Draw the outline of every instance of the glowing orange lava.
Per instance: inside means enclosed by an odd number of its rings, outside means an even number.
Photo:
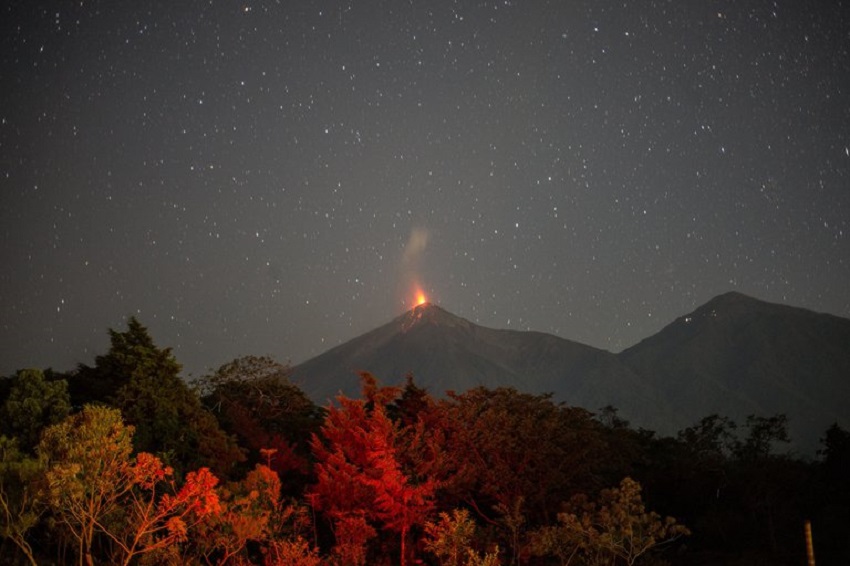
[[[419,306],[424,304],[427,302],[427,298],[425,294],[422,290],[417,290],[416,299],[416,306]]]

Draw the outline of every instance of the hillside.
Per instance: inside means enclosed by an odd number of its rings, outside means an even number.
[[[847,428],[850,412],[850,320],[793,307],[764,302],[738,293],[728,293],[715,298],[693,312],[677,319],[659,332],[620,354],[620,360],[646,379],[676,410],[676,420],[670,424],[677,429],[692,423],[694,415],[722,414],[743,423],[748,414],[769,415],[784,413],[789,417],[789,429],[800,446],[815,446],[826,428],[835,421]]]

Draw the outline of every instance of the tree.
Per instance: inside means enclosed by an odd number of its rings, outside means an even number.
[[[333,406],[329,407],[325,421],[318,434],[313,435],[311,443],[314,458],[317,483],[310,489],[316,507],[329,515],[332,519],[353,514],[360,514],[369,512],[374,501],[374,489],[360,479],[368,465],[367,456],[367,439],[369,432],[369,416],[365,401],[339,397],[340,407]]]
[[[317,502],[339,526],[356,518],[377,521],[400,535],[402,566],[407,562],[406,540],[411,527],[423,523],[431,507],[435,484],[427,479],[421,480],[403,470],[397,455],[400,435],[399,428],[387,415],[387,406],[398,394],[398,389],[378,387],[375,378],[369,374],[362,373],[364,399],[355,400],[339,396],[340,407],[331,406],[319,435],[313,435],[312,446],[316,460],[317,482],[312,491],[317,495]]]
[[[11,540],[26,557],[33,566],[37,564],[32,547],[27,539],[27,534],[38,522],[46,508],[41,481],[43,477],[44,468],[40,461],[19,451],[16,439],[0,436],[0,535]]]
[[[799,500],[803,494],[798,490],[789,490],[789,486],[801,484],[806,473],[799,462],[795,462],[786,454],[778,454],[774,451],[779,444],[788,444],[787,417],[781,414],[769,417],[748,416],[746,422],[747,436],[736,444],[733,466],[734,481],[738,490],[737,497],[738,512],[745,518],[750,518],[748,543],[762,539],[775,557],[787,554],[787,541],[779,534],[799,521],[799,508],[805,503]],[[740,513],[741,506],[747,513]]]
[[[850,505],[850,487],[846,481],[850,474],[850,431],[845,430],[837,424],[833,424],[827,430],[821,440],[823,447],[819,452],[823,459],[821,466],[824,478],[830,487],[830,497],[838,497],[843,504]]]
[[[545,523],[550,513],[554,514],[555,505],[579,490],[594,487],[596,472],[600,469],[604,456],[600,427],[586,410],[567,407],[554,403],[549,395],[534,395],[522,393],[510,388],[487,389],[476,388],[461,394],[452,394],[437,405],[438,417],[432,427],[438,429],[434,434],[440,435],[445,453],[440,462],[447,467],[434,475],[444,483],[446,493],[456,499],[456,503],[467,505],[488,523],[496,524],[496,516],[490,509],[514,510],[521,499],[530,523]]]
[[[189,528],[207,515],[219,513],[218,497],[214,490],[218,480],[206,467],[188,473],[184,485],[178,488],[172,477],[173,471],[152,454],[144,453],[131,457],[133,427],[125,425],[118,410],[100,406],[86,405],[83,410],[46,429],[38,446],[38,452],[44,463],[49,503],[57,522],[62,525],[77,543],[78,564],[94,565],[94,538],[100,534],[110,540],[117,549],[110,559],[111,563],[128,564],[137,556],[161,550],[186,539]]]
[[[722,417],[717,414],[713,414],[703,418],[696,425],[684,429],[678,433],[678,439],[695,455],[705,459],[717,460],[725,458],[734,451],[736,445],[735,434],[736,424],[726,417]]]
[[[267,464],[278,473],[288,478],[288,485],[302,488],[304,479],[309,471],[309,439],[322,423],[323,413],[299,388],[289,381],[291,369],[267,357],[245,356],[223,365],[215,372],[196,381],[195,386],[199,389],[205,406],[215,415],[223,429],[239,438],[241,444],[250,450],[249,459],[253,464],[261,460],[259,452],[263,448],[276,450],[274,456]]]
[[[235,441],[221,430],[214,416],[204,409],[199,399],[180,377],[181,367],[168,348],[160,349],[155,345],[146,328],[131,316],[126,333],[110,330],[111,346],[107,354],[96,358],[95,368],[90,371],[112,391],[108,401],[120,409],[126,422],[135,427],[134,444],[136,451],[160,454],[181,471],[207,466],[219,475],[226,475],[236,462],[243,460],[244,456]]]
[[[427,390],[416,385],[412,374],[408,374],[405,378],[405,384],[396,400],[387,407],[387,412],[391,419],[398,422],[403,426],[415,425],[421,416],[433,407],[434,401],[432,397],[428,394]]]
[[[688,500],[704,513],[707,506],[716,501],[727,486],[729,481],[728,475],[731,457],[740,445],[735,435],[736,425],[733,420],[713,414],[703,418],[696,424],[680,431],[677,436],[678,444],[667,446],[666,456],[674,459],[678,480],[674,488],[666,490],[673,497]]]
[[[310,547],[309,543],[302,538],[298,537],[293,540],[286,540],[282,541],[272,540],[264,560],[264,566],[323,566],[324,562],[319,555],[317,549]]]
[[[558,525],[545,527],[535,533],[533,548],[537,554],[555,556],[564,564],[568,564],[574,556],[581,556],[585,564],[601,566],[619,561],[630,566],[651,549],[690,533],[687,528],[678,524],[671,516],[663,519],[655,512],[647,512],[641,497],[641,485],[628,477],[622,480],[619,487],[602,490],[598,502],[591,501],[583,494],[578,494],[571,499],[568,512],[558,514]]]
[[[176,544],[187,541],[190,530],[206,518],[221,513],[218,497],[214,489],[219,480],[206,467],[188,473],[183,486],[178,488],[173,478],[173,470],[165,465],[155,456],[148,453],[140,453],[130,470],[132,487],[121,500],[122,519],[113,524],[100,526],[103,532],[118,547],[111,561],[127,566],[138,556],[170,549]]]
[[[425,523],[425,549],[437,557],[441,566],[480,566],[492,564],[497,565],[498,547],[494,553],[481,556],[473,547],[473,542],[476,529],[476,524],[466,509],[454,509],[451,513],[441,512],[437,521]]]
[[[787,417],[783,413],[769,417],[762,417],[754,415],[749,415],[745,423],[749,433],[745,440],[737,445],[736,452],[739,459],[753,461],[771,456],[777,444],[781,443],[788,444],[790,440],[787,429]]]
[[[235,482],[219,489],[220,513],[208,516],[198,527],[192,546],[193,552],[209,564],[214,563],[223,564],[242,555],[248,544],[252,543],[273,553],[293,550],[284,543],[301,540],[301,534],[309,524],[305,509],[300,506],[286,503],[282,497],[280,478],[270,467],[258,463],[241,481]]]
[[[363,512],[347,512],[334,516],[334,524],[336,543],[331,551],[336,563],[342,566],[365,566],[367,562],[367,543],[377,535],[375,530],[366,519]]]
[[[850,547],[846,543],[846,527],[850,522],[850,485],[847,480],[850,476],[850,432],[834,422],[826,431],[821,440],[823,448],[818,452],[822,459],[816,467],[816,475],[813,483],[817,502],[811,517],[814,526],[819,562],[839,564],[850,564]]]
[[[642,478],[645,487],[653,493],[658,493],[657,501],[662,500],[670,509],[676,509],[677,515],[692,522],[699,518],[704,522],[699,525],[699,536],[724,537],[724,528],[732,523],[726,513],[727,490],[732,488],[732,458],[738,444],[736,436],[736,423],[728,418],[713,414],[701,419],[692,426],[681,430],[675,440],[667,439],[654,443],[654,456]]]
[[[454,509],[451,514],[445,512],[441,512],[437,521],[425,523],[425,529],[426,541],[425,548],[437,557],[441,566],[462,566],[462,560],[472,543],[476,527],[474,520],[470,518],[468,510],[464,509]]]
[[[119,389],[128,383],[134,373],[143,365],[165,365],[176,374],[180,372],[180,367],[167,350],[163,351],[156,348],[152,338],[145,327],[132,315],[127,322],[127,331],[121,332],[112,329],[108,330],[111,346],[107,355],[100,355],[95,358],[95,366],[91,367],[81,364],[69,378],[69,388],[73,404],[78,407],[88,403],[112,403]]]
[[[382,410],[373,410],[371,427],[366,454],[367,467],[361,480],[375,489],[375,514],[388,529],[399,532],[401,545],[401,565],[406,564],[406,543],[411,526],[423,524],[433,506],[432,500],[436,484],[428,479],[416,484],[402,469],[396,455],[396,448],[394,444],[396,428]]]
[[[37,452],[45,460],[49,499],[58,522],[66,528],[76,542],[79,564],[93,566],[92,547],[95,535],[109,516],[119,512],[121,497],[132,487],[129,458],[132,451],[132,427],[125,426],[119,410],[87,404],[82,411],[45,430]]]
[[[17,438],[21,449],[29,451],[33,450],[38,442],[41,431],[47,426],[58,423],[67,416],[71,409],[66,380],[47,381],[42,371],[37,369],[24,369],[18,371],[12,379],[8,396],[0,409],[0,420],[4,433]]]

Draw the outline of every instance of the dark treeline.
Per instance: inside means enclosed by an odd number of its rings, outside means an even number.
[[[169,349],[157,347],[145,327],[132,318],[125,332],[110,330],[111,348],[91,365],[66,373],[25,368],[0,381],[0,562],[8,564],[216,564],[317,565],[428,564],[444,566],[515,565],[804,564],[807,558],[804,523],[811,520],[818,564],[850,564],[850,547],[844,543],[850,519],[850,434],[836,425],[825,431],[817,460],[786,454],[787,424],[783,415],[753,416],[740,424],[718,415],[706,416],[671,438],[630,427],[611,406],[594,413],[508,388],[479,388],[435,398],[408,377],[404,388],[382,387],[374,376],[363,372],[360,398],[341,398],[327,407],[316,406],[291,380],[290,368],[265,357],[242,357],[189,384],[180,378],[181,368]]]

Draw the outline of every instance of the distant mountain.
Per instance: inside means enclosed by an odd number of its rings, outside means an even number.
[[[731,417],[742,425],[749,414],[765,416],[783,413],[789,417],[789,429],[797,447],[811,453],[829,425],[836,422],[847,429],[850,424],[850,320],[793,307],[764,302],[738,293],[727,293],[713,299],[692,313],[679,318],[654,335],[621,353],[619,358],[661,393],[676,415],[671,425],[677,430],[694,423],[695,417],[716,413]]]
[[[450,389],[459,392],[478,386],[491,387],[510,386],[527,393],[553,393],[556,400],[594,410],[610,404],[621,409],[621,416],[643,423],[662,424],[672,418],[661,406],[661,401],[651,387],[609,352],[539,332],[490,329],[476,325],[433,304],[424,304],[406,312],[389,323],[315,357],[294,368],[293,378],[311,398],[323,405],[340,393],[355,397],[361,392],[358,371],[365,370],[375,374],[384,385],[403,385],[406,374],[413,374],[416,383],[438,397]]]
[[[738,293],[729,293],[713,299],[690,314],[682,316],[656,334],[617,355],[541,332],[490,329],[476,325],[433,304],[421,305],[374,330],[294,367],[293,378],[315,401],[323,405],[338,394],[360,395],[359,370],[371,371],[385,385],[402,385],[407,374],[412,372],[416,383],[438,397],[450,390],[461,392],[479,385],[490,387],[509,386],[528,393],[552,393],[555,400],[594,411],[611,404],[634,425],[670,435],[714,412],[743,424],[747,415],[771,416],[782,412],[788,416],[795,449],[813,455],[821,435],[833,422],[850,429],[850,320],[796,308],[763,302]]]

